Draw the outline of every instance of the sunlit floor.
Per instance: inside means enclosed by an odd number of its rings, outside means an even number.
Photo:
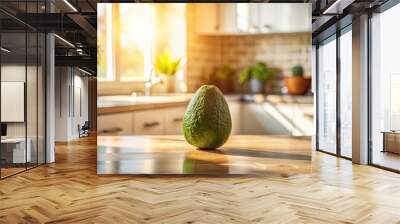
[[[138,136],[134,137],[122,136],[109,137],[103,136],[98,136],[98,174],[199,174],[210,175],[233,174],[268,174],[287,175],[310,172],[311,168],[311,157],[310,142],[309,138],[303,137],[268,136],[258,135],[235,135],[230,137],[227,143],[217,150],[200,150],[190,145],[184,140],[183,136]]]
[[[385,167],[386,167],[400,171],[400,155],[390,152],[382,152],[377,150],[375,151],[374,151],[372,159],[373,164],[379,165]]]

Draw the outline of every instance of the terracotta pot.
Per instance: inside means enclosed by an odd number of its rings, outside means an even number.
[[[286,77],[284,78],[285,84],[287,88],[289,94],[296,95],[303,95],[309,91],[311,84],[311,78],[309,77],[296,77],[292,76],[290,77]]]

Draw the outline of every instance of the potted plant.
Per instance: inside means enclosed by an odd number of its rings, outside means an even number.
[[[231,93],[233,90],[233,82],[232,78],[234,74],[234,71],[230,66],[226,65],[222,65],[224,66],[217,67],[215,70],[214,74],[211,78],[211,80],[212,84],[216,85],[223,93]]]
[[[252,93],[263,93],[264,90],[265,82],[273,76],[273,70],[269,68],[266,64],[262,62],[259,62],[254,65],[246,68],[242,70],[239,74],[239,82],[240,84],[249,83],[250,91]]]
[[[157,75],[161,76],[166,86],[166,92],[170,93],[175,92],[175,75],[179,69],[181,60],[180,58],[175,59],[172,57],[172,53],[169,51],[164,51],[157,56],[154,65],[155,70],[157,74]]]
[[[296,95],[303,95],[308,92],[309,89],[311,84],[311,78],[309,77],[304,77],[304,70],[302,66],[300,65],[296,65],[292,67],[292,76],[286,77],[284,78],[285,84],[287,88],[289,94]]]

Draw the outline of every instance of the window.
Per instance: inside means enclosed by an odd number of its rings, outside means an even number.
[[[111,24],[112,18],[112,9],[111,5],[107,4],[98,4],[98,13],[97,40],[98,44],[97,57],[98,64],[97,65],[97,77],[99,81],[110,81],[114,80],[114,74],[112,71],[112,61],[108,62],[111,57],[107,57],[108,55],[112,55],[112,22]]]
[[[339,39],[340,43],[340,154],[345,157],[352,158],[352,38],[351,25],[349,30],[344,31],[345,33],[341,34]]]
[[[325,43],[320,44],[318,50],[318,123],[318,149],[332,153],[336,153],[336,39],[336,35]]]
[[[400,134],[400,105],[398,97],[400,94],[400,70],[398,56],[400,49],[400,32],[397,28],[400,20],[400,3],[387,10],[379,14],[375,14],[371,19],[371,39],[372,43],[371,65],[372,69],[371,74],[371,97],[370,101],[371,107],[371,120],[372,160],[373,164],[386,167],[400,171],[400,158],[399,154]]]
[[[154,30],[155,22],[154,18],[155,14],[153,5],[141,3],[139,4],[98,4],[98,81],[143,81],[150,75],[151,71],[153,54]]]

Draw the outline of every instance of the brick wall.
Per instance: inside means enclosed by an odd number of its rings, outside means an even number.
[[[213,73],[216,66],[224,65],[228,65],[238,72],[243,68],[259,61],[265,62],[269,65],[282,69],[282,75],[290,75],[292,66],[296,64],[302,64],[304,68],[306,76],[311,76],[311,33],[297,33],[279,34],[257,35],[240,35],[209,36],[197,35],[195,31],[195,21],[193,8],[188,3],[187,12],[187,65],[186,69],[187,79],[187,84],[189,92],[193,92],[200,86],[206,82]],[[240,90],[240,86],[236,85],[236,89]],[[277,77],[278,81],[281,78]]]
[[[186,12],[187,20],[187,36],[186,45],[187,43],[186,52],[186,73],[187,75],[186,80],[188,91],[191,92],[195,91],[195,90],[207,81],[207,77],[212,73],[214,69],[218,64],[217,59],[218,41],[218,37],[212,36],[207,36],[197,35],[195,31],[195,23],[194,6],[191,4],[187,4]]]
[[[311,75],[311,33],[300,33],[298,34],[271,34],[267,35],[227,36],[218,37],[221,39],[222,50],[221,53],[222,63],[227,64],[236,69],[240,69],[258,61],[266,62],[270,65],[281,69],[284,75],[291,75],[291,67],[296,64],[302,64],[307,75]]]

